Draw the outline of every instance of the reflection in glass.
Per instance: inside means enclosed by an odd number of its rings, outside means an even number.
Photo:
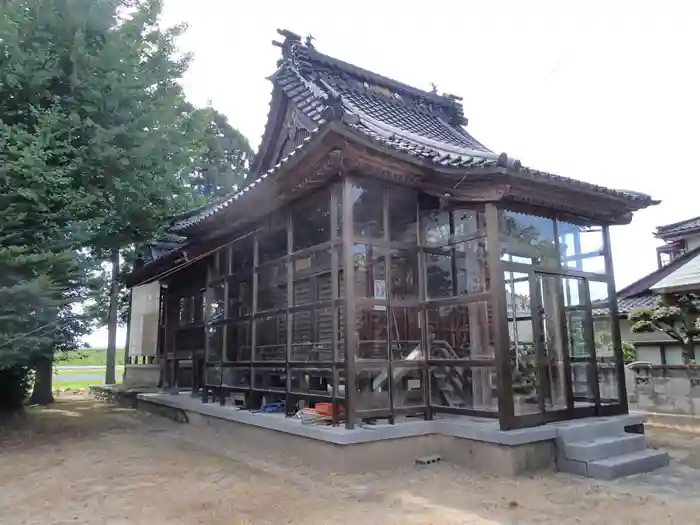
[[[332,380],[333,376],[333,371],[329,368],[299,368],[301,369],[290,368],[290,391],[295,393],[310,394],[318,396],[331,397],[333,386]]]
[[[370,239],[383,239],[384,235],[383,210],[384,208],[384,187],[374,181],[367,179],[353,181],[350,189],[353,208],[354,234],[358,237]]]
[[[260,317],[255,319],[256,333],[255,356],[256,361],[286,361],[286,337],[287,333],[286,318],[286,314],[280,315],[271,315]]]
[[[540,350],[544,359],[544,365],[540,371],[541,377],[541,387],[543,391],[546,409],[563,409],[567,407],[566,396],[565,347],[566,335],[560,322],[563,306],[560,294],[561,286],[558,276],[538,274],[536,280],[538,292],[537,318]]]
[[[224,325],[218,325],[220,326],[207,327],[207,359],[210,361],[218,361],[222,359],[224,340]]]
[[[596,373],[591,363],[590,355],[593,350],[586,341],[586,313],[585,294],[586,280],[578,278],[566,277],[562,279],[565,307],[568,348],[570,364],[574,406],[589,406],[595,404]]]
[[[286,389],[286,367],[271,367],[269,368],[253,368],[253,388],[261,390],[276,391],[284,392]]]
[[[330,195],[327,190],[318,192],[296,204],[292,210],[293,236],[293,251],[299,250],[324,243],[330,241],[331,235],[330,210]]]
[[[494,357],[494,349],[491,339],[491,332],[489,324],[488,302],[475,302],[467,305],[429,306],[427,310],[428,320],[429,359],[446,359],[473,360],[490,359]]]
[[[388,344],[387,321],[387,315],[386,308],[382,309],[376,309],[381,307],[373,306],[375,307],[358,307],[356,311],[357,321],[358,325],[357,330],[358,340],[357,359],[388,360],[388,355],[387,348]]]
[[[390,291],[392,299],[417,299],[419,294],[418,265],[418,254],[417,250],[403,250],[395,249],[391,251],[391,279],[392,281]]]
[[[292,353],[290,357],[291,361],[332,361],[333,331],[333,307],[323,307],[310,310],[297,311],[292,314]]]
[[[547,218],[509,211],[503,211],[500,224],[501,244],[501,260],[527,264],[538,265],[557,268],[559,264],[554,233],[554,221]]]
[[[488,411],[497,411],[497,396],[495,367],[472,367],[474,368],[435,365],[430,367],[430,406],[457,408],[469,408]]]
[[[208,309],[207,321],[212,322],[224,319],[226,295],[225,283],[221,282],[209,288]]]
[[[207,366],[205,376],[205,381],[207,385],[220,386],[222,378],[222,374],[221,367],[217,366]]]
[[[226,386],[241,388],[250,388],[251,384],[251,369],[247,367],[245,368],[237,368],[227,367],[223,369],[223,385]]]
[[[393,307],[390,309],[391,343],[391,358],[395,360],[400,360],[419,361],[424,359],[423,353],[420,347],[421,329],[420,331],[421,324],[420,319],[421,315],[420,308],[416,307]]]
[[[413,190],[399,186],[392,187],[389,193],[389,235],[392,242],[400,242],[410,244],[416,244],[417,240],[417,193]]]
[[[486,246],[484,238],[472,241],[454,244],[443,248],[433,248],[426,251],[427,294],[429,299],[436,299],[468,295],[472,293],[480,293],[486,291],[488,272],[486,261]]]
[[[389,409],[390,405],[388,366],[382,365],[376,368],[368,370],[358,370],[356,374],[355,383],[355,389],[357,400],[357,410],[364,410]]]
[[[566,222],[557,222],[559,241],[560,258],[563,266],[581,271],[604,274],[606,270],[603,252],[604,244],[603,228],[599,227],[577,225]]]
[[[357,244],[353,246],[353,256],[355,268],[355,292],[358,297],[364,297],[382,300],[386,300],[386,257],[383,250],[373,246],[364,244]]]
[[[251,356],[251,325],[250,321],[244,321],[233,324],[229,324],[227,328],[226,335],[227,340],[226,345],[226,361],[233,362],[249,361]]]
[[[393,367],[393,384],[394,390],[393,401],[394,407],[399,408],[404,407],[423,406],[425,405],[423,389],[426,387],[425,382],[425,375],[423,370],[419,368],[405,367]]]
[[[258,260],[259,264],[279,259],[287,254],[287,234],[286,229],[281,227],[259,233],[258,236]]]

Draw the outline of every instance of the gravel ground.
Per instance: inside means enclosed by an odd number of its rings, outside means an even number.
[[[4,525],[27,524],[191,525],[200,524],[341,524],[345,525],[398,524],[540,525],[597,524],[698,524],[700,512],[700,498],[693,497],[700,489],[700,434],[691,429],[654,428],[649,431],[650,442],[669,448],[674,456],[673,466],[653,474],[637,476],[614,482],[598,482],[561,474],[536,476],[512,480],[479,474],[445,464],[396,471],[352,476],[333,476],[302,468],[288,469],[261,456],[229,446],[225,456],[217,445],[217,437],[204,428],[196,428],[128,410],[110,407],[84,397],[61,398],[49,409],[30,409],[25,417],[0,423],[0,522]]]

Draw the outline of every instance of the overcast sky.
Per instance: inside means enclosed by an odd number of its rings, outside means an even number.
[[[519,159],[527,166],[610,187],[641,191],[663,201],[661,205],[637,213],[631,225],[614,228],[612,236],[616,279],[619,289],[651,271],[656,267],[655,248],[659,243],[650,234],[656,226],[699,215],[695,192],[700,171],[694,153],[700,144],[700,69],[697,64],[700,47],[700,2],[693,0],[592,0],[575,2],[558,0],[419,1],[359,0],[344,2],[317,1],[166,0],[164,24],[187,23],[190,28],[180,41],[181,50],[194,53],[194,61],[183,82],[188,98],[200,106],[210,101],[257,147],[264,128],[271,91],[270,76],[281,51],[270,44],[280,28],[315,37],[315,47],[321,52],[429,91],[432,81],[440,90],[462,96],[469,131],[491,149]],[[94,346],[107,343],[102,330],[89,339]]]

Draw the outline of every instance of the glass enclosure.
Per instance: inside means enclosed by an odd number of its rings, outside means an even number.
[[[390,422],[409,417],[433,418],[436,412],[498,418],[503,429],[536,425],[556,420],[627,412],[607,227],[572,223],[489,203],[447,202],[401,186],[388,186],[369,178],[347,178],[303,198],[230,241],[206,257],[206,280],[171,286],[164,309],[165,353],[180,348],[191,359],[193,388],[208,400],[210,391],[252,409],[271,402],[283,403],[287,413],[324,401],[333,406],[333,422],[350,428],[364,420],[387,418]]]

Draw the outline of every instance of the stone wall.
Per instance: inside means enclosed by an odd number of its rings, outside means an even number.
[[[700,367],[696,366],[668,365],[658,365],[656,366],[638,366],[627,369],[626,380],[629,405],[629,409],[672,414],[700,416]]]

